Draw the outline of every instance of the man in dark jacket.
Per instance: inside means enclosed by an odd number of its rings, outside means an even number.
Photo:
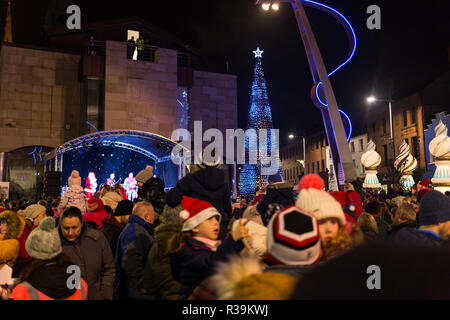
[[[115,275],[114,259],[109,245],[105,237],[101,231],[89,227],[83,222],[81,211],[75,207],[68,207],[61,215],[58,229],[62,244],[64,253],[70,257],[74,264],[79,266],[82,278],[86,280],[88,285],[88,300],[95,300],[112,299],[113,293],[113,286]]]
[[[225,182],[224,172],[215,165],[209,165],[205,164],[200,169],[192,174],[189,174],[179,180],[175,187],[168,191],[166,199],[171,207],[175,207],[181,203],[182,196],[187,196],[209,202],[214,207],[218,210],[222,217],[220,227],[219,239],[224,240],[226,236],[228,223],[232,217],[231,195],[228,186]]]
[[[156,213],[161,214],[164,208],[165,202],[165,194],[164,190],[165,186],[163,181],[159,178],[153,176],[153,167],[148,165],[145,169],[141,171],[136,175],[136,179],[138,186],[138,201],[145,201],[151,203]]]
[[[293,189],[293,186],[287,183],[282,182],[281,176],[277,173],[269,177],[268,181],[269,183],[266,194],[257,205],[257,209],[265,226],[267,226],[271,217],[276,213],[280,211],[284,208],[295,205]]]
[[[129,215],[131,215],[133,208],[133,203],[129,200],[121,200],[118,204],[114,212],[111,212],[107,217],[103,219],[103,232],[109,243],[114,257],[118,238],[121,232],[128,222]]]
[[[423,196],[420,202],[420,207],[418,215],[418,224],[419,228],[415,229],[411,228],[403,228],[397,232],[394,237],[390,238],[391,242],[405,244],[424,246],[433,247],[440,246],[450,238],[450,198],[439,192],[440,191],[431,190]]]
[[[155,213],[152,205],[147,202],[138,202],[135,206],[126,226],[121,233],[118,239],[115,258],[117,277],[114,283],[114,299],[148,299],[152,298],[145,292],[143,281],[144,270],[146,265],[147,256],[154,242],[153,234],[154,230],[152,225],[155,219]]]
[[[388,233],[391,229],[390,225],[384,220],[380,217],[380,212],[381,214],[382,207],[379,201],[375,199],[373,199],[368,202],[365,206],[364,210],[365,212],[370,214],[374,217],[377,224],[378,230],[379,235],[382,237],[386,237]]]

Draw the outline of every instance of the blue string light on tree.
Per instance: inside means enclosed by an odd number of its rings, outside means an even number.
[[[242,167],[239,177],[239,192],[242,197],[252,197],[255,193],[256,187],[265,187],[267,184],[267,176],[261,176],[261,163],[268,163],[271,153],[271,146],[270,129],[273,129],[272,115],[262,65],[262,55],[263,51],[258,48],[253,53],[255,54],[256,62],[254,69],[254,74],[250,102],[247,129],[255,129],[257,133],[262,129],[268,129],[268,139],[264,140],[259,140],[259,147],[267,145],[267,157],[262,158],[257,154],[257,164],[250,164],[247,156],[250,150],[258,150],[257,145],[246,139],[245,143],[246,163]],[[281,167],[279,171],[281,175]],[[278,165],[279,160],[277,156]]]

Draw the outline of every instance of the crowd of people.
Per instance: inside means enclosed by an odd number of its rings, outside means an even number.
[[[162,180],[154,176],[152,167],[148,166],[136,175],[139,196],[131,202],[119,187],[105,186],[87,201],[78,172],[74,171],[69,178],[69,188],[61,199],[47,198],[36,203],[8,201],[0,202],[0,268],[12,268],[12,282],[1,287],[1,298],[17,300],[180,300],[249,299],[378,298],[450,298],[448,270],[450,253],[447,242],[450,237],[450,197],[431,188],[428,180],[423,180],[408,193],[395,186],[387,192],[368,192],[347,181],[343,191],[328,192],[321,177],[313,173],[303,176],[296,191],[277,174],[269,177],[267,187],[259,189],[252,199],[233,200],[222,171],[215,165],[204,163],[181,180],[165,194]],[[383,286],[378,292],[368,289],[366,267],[378,264],[382,271]],[[69,268],[80,269],[81,279],[68,287]]]

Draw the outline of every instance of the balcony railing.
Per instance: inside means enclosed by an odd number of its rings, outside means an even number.
[[[96,56],[104,56],[105,54],[105,41],[100,41],[94,40],[93,42],[89,42],[87,45],[86,52],[87,55]]]
[[[157,52],[159,48],[154,46],[148,45],[142,45],[138,46],[137,44],[127,42],[127,48],[126,52],[127,56],[127,59],[132,60],[137,60],[155,62],[157,61]]]

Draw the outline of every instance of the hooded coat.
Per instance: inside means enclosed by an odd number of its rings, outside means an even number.
[[[266,195],[263,196],[261,200],[257,205],[257,210],[260,214],[263,222],[265,226],[267,226],[271,216],[277,212],[274,212],[290,206],[295,205],[294,197],[293,186],[287,183],[280,182],[268,185]]]
[[[187,196],[209,202],[214,207],[218,210],[221,215],[221,231],[226,230],[229,222],[232,217],[231,197],[228,185],[224,181],[224,172],[218,168],[212,167],[206,167],[197,171],[192,174],[188,174],[179,181],[174,188],[169,191],[167,196],[168,198],[179,199],[179,203],[171,203],[170,206],[174,207],[181,203],[182,196]],[[174,196],[175,193],[179,196]]]
[[[108,214],[104,209],[104,205],[102,200],[98,198],[92,197],[91,197],[89,201],[91,202],[94,201],[97,205],[97,206],[93,211],[89,211],[85,213],[82,217],[84,222],[93,221],[98,227],[100,230],[103,226],[103,219],[105,219],[108,215]],[[92,206],[88,203],[88,207]]]
[[[7,210],[0,213],[0,220],[6,220],[7,224],[7,229],[6,233],[0,235],[0,269],[6,264],[12,266],[17,258],[18,256],[20,245],[18,240],[22,234],[25,224],[23,217],[22,219],[13,211]]]
[[[177,300],[180,287],[180,283],[174,280],[171,272],[170,257],[166,254],[169,238],[175,233],[179,232],[182,226],[181,224],[173,224],[171,223],[158,226],[155,230],[155,242],[150,250],[147,259],[147,263],[144,272],[143,282],[146,290],[150,295],[153,295],[163,300]]]
[[[86,206],[86,197],[84,191],[84,190],[81,186],[77,185],[71,185],[67,190],[62,198],[58,207],[58,210],[62,211],[66,208],[71,206],[79,208],[82,213],[84,213],[87,211]]]
[[[209,287],[219,300],[283,300],[288,299],[294,290],[299,279],[311,268],[310,266],[288,265],[279,265],[267,267],[254,258],[233,257],[228,263],[223,263],[218,266],[216,274],[211,277],[208,282]]]

